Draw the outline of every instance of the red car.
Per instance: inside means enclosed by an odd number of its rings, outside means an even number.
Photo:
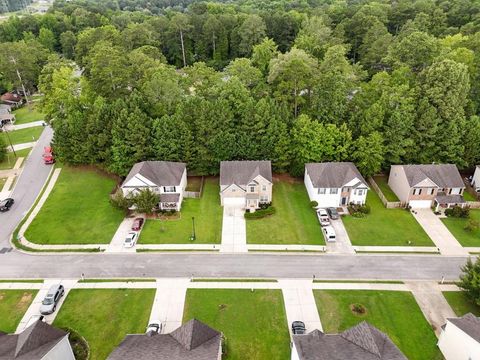
[[[141,228],[144,222],[144,219],[142,218],[136,218],[134,221],[131,229],[134,231],[139,231]]]
[[[52,147],[48,146],[46,147],[44,147],[44,151],[43,155],[44,163],[48,165],[49,164],[54,164],[55,162],[55,160]]]

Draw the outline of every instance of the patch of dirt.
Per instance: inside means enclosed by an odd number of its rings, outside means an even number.
[[[225,310],[227,307],[227,305],[225,304],[220,304],[218,307],[219,310],[222,311],[220,310]]]
[[[4,298],[5,297],[3,293],[0,293],[0,300],[1,302]]]
[[[274,182],[280,182],[278,181],[286,182],[291,184],[298,183],[302,182],[300,178],[296,178],[286,173],[281,173],[283,174],[278,173],[276,174],[274,174],[273,177]]]
[[[32,293],[29,293],[25,292],[22,296],[22,297],[18,303],[17,302],[17,307],[22,308],[23,308],[32,301]]]
[[[366,316],[367,314],[367,310],[365,306],[361,304],[356,303],[350,305],[350,309],[352,312],[353,313],[358,316]]]

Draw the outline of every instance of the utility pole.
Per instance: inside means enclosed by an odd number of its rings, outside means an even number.
[[[17,156],[10,138],[7,130],[4,130],[4,132],[6,135],[9,143],[11,147],[13,153],[15,157]]]
[[[16,72],[20,82],[22,86],[23,92],[28,106],[30,104],[28,99],[25,87],[20,73],[18,69],[16,60],[12,55],[11,57],[11,61],[14,63]]]

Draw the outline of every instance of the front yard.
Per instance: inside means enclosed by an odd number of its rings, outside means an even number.
[[[13,168],[15,164],[17,159],[20,157],[24,157],[24,158],[28,157],[29,153],[30,153],[31,149],[24,149],[22,150],[16,151],[16,156],[11,152],[7,152],[6,158],[1,162],[0,163],[0,170],[4,170],[11,169]]]
[[[109,243],[124,217],[124,213],[111,205],[109,201],[109,194],[117,183],[113,178],[107,175],[100,170],[92,168],[79,168],[64,166],[52,191],[40,211],[26,231],[25,237],[31,242],[39,244],[102,244]]]
[[[15,331],[26,311],[32,302],[37,292],[36,290],[0,290],[0,330],[6,333],[10,333]]]
[[[181,218],[175,218],[163,220],[147,220],[141,233],[139,240],[139,244],[175,244],[190,243],[190,237],[192,233],[192,217],[194,217],[195,226],[196,240],[192,243],[209,244],[221,243],[222,209],[220,202],[218,178],[206,178],[204,184],[202,195],[200,199],[184,199],[179,217]]]
[[[71,328],[76,331],[88,341],[91,353],[90,360],[104,360],[123,339],[128,334],[144,333],[149,317],[155,293],[155,289],[99,289],[87,290],[75,289],[71,290],[54,322],[54,326]]]
[[[467,247],[480,247],[480,229],[469,231],[464,229],[469,219],[461,218],[457,218],[449,217],[447,218],[441,218],[442,221],[448,229],[454,236],[461,245]],[[470,209],[470,218],[476,221],[480,221],[480,209]]]
[[[28,128],[12,131],[8,131],[8,135],[4,132],[0,133],[3,137],[4,141],[7,145],[10,145],[9,138],[13,145],[17,144],[26,143],[37,141],[44,129],[43,125],[35,127]]]
[[[345,330],[364,320],[368,322],[387,334],[390,338],[410,360],[438,360],[443,359],[436,345],[437,340],[431,327],[424,317],[413,296],[409,292],[355,290],[351,291],[339,290],[315,290],[314,294],[323,328],[326,333],[337,333]],[[352,311],[352,304],[361,304],[365,310],[365,314],[359,314]]]
[[[373,176],[373,178],[383,194],[387,200],[387,201],[391,202],[395,202],[399,201],[398,197],[396,195],[390,187],[389,188],[388,181],[388,177],[384,175],[375,175],[377,176]]]
[[[247,233],[247,243],[254,244],[292,244],[321,245],[325,244],[320,225],[317,218],[314,210],[310,205],[308,195],[303,182],[292,178],[285,180],[274,180],[272,205],[276,210],[276,214],[260,219],[250,219],[246,221]]]
[[[404,209],[386,209],[378,196],[373,190],[369,190],[367,196],[366,204],[371,207],[371,213],[362,218],[356,218],[352,216],[346,216],[342,217],[343,221],[353,245],[364,246],[435,246],[423,229],[410,212]]]
[[[32,103],[29,109],[29,106],[24,106],[21,108],[13,111],[13,114],[15,114],[15,125],[18,125],[32,122],[36,121],[40,121],[44,119],[44,114],[41,113],[38,109],[38,105],[34,103]]]
[[[255,359],[257,360],[286,359],[290,358],[289,333],[281,290],[237,290],[217,289],[213,290],[195,289],[189,289],[187,293],[183,319],[183,323],[195,317],[225,335],[226,356],[222,359],[231,360]]]
[[[442,293],[457,316],[462,316],[469,312],[474,314],[476,316],[480,316],[480,306],[475,304],[466,296],[465,292],[461,291],[448,291]]]

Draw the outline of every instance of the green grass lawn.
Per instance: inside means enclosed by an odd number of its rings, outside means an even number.
[[[183,199],[182,208],[180,213],[181,219],[161,220],[147,220],[142,231],[139,239],[139,243],[144,244],[175,244],[190,243],[189,239],[192,233],[192,217],[195,217],[195,225],[196,239],[193,243],[221,243],[222,209],[220,202],[218,178],[206,178],[204,185],[202,197],[199,199]]]
[[[466,201],[478,201],[476,197],[469,192],[468,191],[464,191],[463,196]]]
[[[2,190],[4,185],[5,185],[7,178],[0,178],[0,191]]]
[[[12,152],[8,152],[5,159],[4,160],[0,162],[0,170],[12,169],[13,168],[18,157],[27,157],[31,150],[32,149],[24,149],[22,150],[16,151],[16,157]]]
[[[115,180],[96,169],[76,168],[64,166],[56,183],[46,202],[27,230],[25,236],[31,242],[41,244],[100,244],[109,243],[124,217],[124,213],[111,205],[109,201],[109,194],[115,186]]]
[[[9,131],[7,136],[5,132],[0,133],[7,145],[11,144],[7,138],[9,137],[11,142],[14,146],[16,144],[27,143],[37,141],[44,129],[43,125],[37,127],[27,128],[13,131]]]
[[[476,317],[480,316],[480,306],[475,304],[466,296],[465,292],[461,291],[456,291],[452,292],[448,291],[449,292],[443,292],[443,294],[449,304],[457,316],[462,316],[469,312],[474,314]]]
[[[15,331],[24,314],[32,302],[37,292],[36,290],[0,290],[0,331],[10,333]]]
[[[399,201],[398,197],[396,195],[389,186],[388,183],[388,177],[383,175],[378,175],[373,177],[375,181],[375,182],[379,187],[383,194],[389,202],[395,202]]]
[[[373,190],[368,190],[366,203],[371,207],[371,213],[363,218],[356,218],[352,216],[346,216],[342,217],[343,221],[353,245],[364,246],[409,246],[435,246],[423,229],[410,212],[404,209],[386,209],[378,196]],[[409,245],[408,241],[412,242]]]
[[[280,181],[274,181],[273,190],[273,199],[272,204],[276,210],[276,214],[260,219],[249,219],[246,221],[247,229],[247,242],[251,244],[297,244],[322,245],[325,243],[321,232],[321,228],[315,213],[314,209],[311,208],[309,198],[303,182],[294,180],[294,182]]]
[[[149,317],[155,293],[155,289],[95,289],[89,290],[73,289],[68,295],[54,322],[54,326],[72,328],[85,338],[89,344],[91,353],[90,360],[104,360],[123,339],[128,334],[144,333]]]
[[[226,339],[226,347],[227,355],[222,359],[227,360],[235,360],[252,359],[259,360],[290,359],[289,333],[281,290],[241,290],[219,289],[210,290],[200,289],[188,289],[186,299],[183,319],[185,323],[194,317],[215,329],[222,332]]]
[[[454,218],[450,217],[448,218],[442,218],[441,220],[458,241],[462,246],[471,247],[476,247],[480,246],[480,229],[475,230],[471,232],[464,229],[464,228],[468,221],[468,219],[460,218]],[[480,222],[480,209],[470,209],[470,218]]]
[[[410,360],[426,360],[443,359],[436,345],[437,340],[431,327],[424,317],[413,296],[409,292],[355,290],[351,291],[339,290],[315,290],[314,294],[323,328],[328,333],[339,333],[351,327],[364,320],[386,333],[390,338]],[[351,304],[362,304],[366,309],[366,314],[358,315],[352,312],[350,308]]]
[[[17,110],[12,111],[14,115],[15,113],[15,125],[18,125],[28,123],[35,121],[39,121],[44,119],[44,114],[43,114],[37,109],[38,105],[36,104],[32,104],[31,109],[27,106],[25,106]]]

